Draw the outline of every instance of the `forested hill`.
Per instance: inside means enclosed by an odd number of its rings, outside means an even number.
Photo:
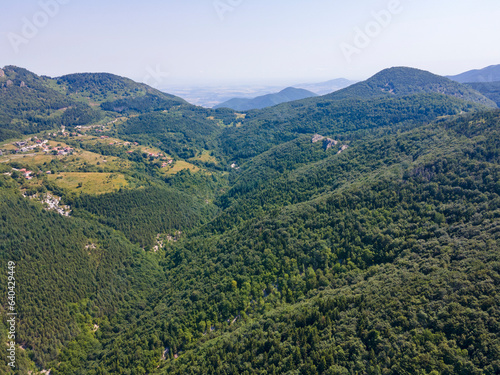
[[[453,76],[449,76],[449,78],[458,82],[463,83],[483,83],[500,81],[500,65],[493,65],[480,69],[472,70]]]
[[[335,134],[360,131],[396,124],[429,121],[437,117],[475,110],[483,107],[496,108],[496,104],[475,90],[431,73],[411,68],[390,68],[379,73],[369,79],[328,95],[296,101],[257,111],[248,112],[242,124],[246,126],[226,129],[222,141],[223,150],[235,159],[246,159],[267,150],[270,146],[293,139],[299,134],[310,133],[320,133]]]
[[[0,141],[46,130],[52,130],[61,126],[71,128],[99,123],[104,124],[114,120],[119,114],[140,113],[169,109],[175,106],[193,107],[182,99],[156,90],[144,84],[137,83],[129,79],[105,73],[96,73],[74,74],[56,78],[39,76],[25,69],[13,66],[7,66],[0,70]]]
[[[10,260],[16,263],[18,330],[16,340],[19,367],[12,371],[0,360],[0,373],[22,375],[49,370],[52,375],[239,374],[450,374],[492,375],[500,373],[500,110],[490,108],[478,92],[429,73],[403,68],[388,69],[349,91],[282,104],[272,108],[239,113],[229,109],[209,110],[111,74],[71,75],[55,79],[37,76],[21,68],[5,67],[1,76],[0,127],[8,139],[0,142],[0,265],[5,271]],[[0,309],[3,319],[8,305],[6,271],[0,283]],[[6,319],[0,320],[0,339],[6,342]]]
[[[385,95],[405,96],[420,93],[436,93],[459,98],[494,108],[496,108],[496,104],[481,94],[474,90],[449,79],[418,69],[403,67],[394,67],[382,71],[365,81],[353,85],[345,89],[325,96],[329,99],[336,100],[355,98],[370,98]]]
[[[496,103],[500,108],[500,81],[495,81],[493,82],[484,82],[468,83],[463,84],[481,93]]]

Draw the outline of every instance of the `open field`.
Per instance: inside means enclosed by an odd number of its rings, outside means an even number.
[[[167,170],[168,167],[165,168],[166,172],[164,172],[168,175],[172,175],[177,173],[184,169],[189,169],[192,173],[197,172],[201,169],[196,166],[185,161],[181,160],[176,162],[174,166],[170,167],[171,168]]]
[[[194,161],[200,161],[205,163],[212,162],[216,164],[217,164],[217,162],[216,158],[211,155],[209,151],[204,150],[202,154],[187,160]]]
[[[63,172],[61,173],[49,176],[49,180],[54,181],[57,185],[61,187],[80,194],[83,191],[88,194],[103,194],[119,190],[122,187],[129,186],[123,174],[113,173],[91,173],[69,172]]]

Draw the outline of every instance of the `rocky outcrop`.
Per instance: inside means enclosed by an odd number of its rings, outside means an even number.
[[[318,134],[315,134],[312,138],[312,143],[315,143],[320,141],[324,139],[324,137]]]
[[[0,69],[0,78],[1,78],[5,76],[5,74],[4,70]]]
[[[339,149],[338,154],[339,154],[346,150],[346,149],[350,146],[344,145]]]
[[[329,149],[333,148],[339,144],[339,141],[329,138],[325,138],[324,136],[317,134],[315,134],[312,138],[312,143],[316,143],[320,141],[323,141],[323,147],[325,151],[329,150]],[[347,149],[349,147],[346,145],[342,145],[339,149],[338,154],[339,154]]]
[[[334,146],[336,146],[338,143],[339,142],[330,138],[325,138],[323,141],[323,148],[326,150],[328,150]]]

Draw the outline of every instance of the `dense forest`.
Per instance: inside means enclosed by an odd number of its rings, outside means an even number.
[[[477,82],[473,83],[466,83],[465,85],[481,93],[485,96],[493,101],[500,107],[500,82]]]
[[[55,375],[154,374],[468,374],[491,375],[500,373],[500,113],[478,90],[414,69],[388,69],[367,81],[335,94],[287,103],[266,109],[237,113],[226,108],[213,110],[192,106],[180,99],[111,74],[79,74],[55,78],[39,77],[20,68],[6,67],[3,79],[5,101],[0,104],[0,136],[20,140],[54,128],[59,134],[50,139],[53,145],[74,147],[74,155],[7,155],[0,159],[0,265],[6,271],[8,262],[16,262],[18,327],[16,369],[0,361],[1,374],[34,374],[45,369]],[[0,273],[0,339],[6,342],[7,272]],[[47,207],[48,193],[69,207],[67,215]],[[88,132],[72,136],[61,134],[60,125],[76,130],[77,124],[90,125]],[[94,179],[96,192],[86,191],[81,175]],[[122,185],[98,188],[123,174]],[[28,180],[23,169],[34,173]],[[154,156],[161,151],[169,157]]]
[[[133,242],[149,248],[154,246],[157,234],[164,233],[174,233],[181,230],[190,229],[202,223],[212,216],[216,208],[203,201],[192,196],[172,189],[150,187],[138,190],[128,190],[97,196],[79,196],[71,203],[74,208],[74,216],[85,217],[89,213],[103,224],[121,231]]]

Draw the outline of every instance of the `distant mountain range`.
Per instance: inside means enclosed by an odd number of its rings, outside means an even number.
[[[318,83],[306,84],[302,84],[294,85],[294,87],[303,89],[308,90],[315,93],[319,95],[325,95],[345,88],[349,86],[358,82],[359,81],[354,81],[343,78],[338,78],[340,79],[335,79],[324,82]]]
[[[184,99],[190,103],[208,108],[214,108],[233,99],[253,99],[257,97],[278,93],[283,90],[283,86],[244,85],[238,87],[230,86],[204,87],[163,87],[162,91],[168,92]],[[341,78],[318,83],[310,83],[294,84],[290,86],[294,88],[307,90],[318,95],[324,95],[347,87],[357,82]]]
[[[252,99],[242,98],[235,98],[215,106],[214,109],[221,108],[229,108],[240,111],[244,111],[254,109],[261,109],[283,103],[317,96],[318,95],[308,90],[289,87],[277,93],[260,96]]]
[[[500,65],[493,65],[482,69],[472,70],[457,75],[451,76],[446,77],[456,81],[462,83],[491,82],[500,81]]]

